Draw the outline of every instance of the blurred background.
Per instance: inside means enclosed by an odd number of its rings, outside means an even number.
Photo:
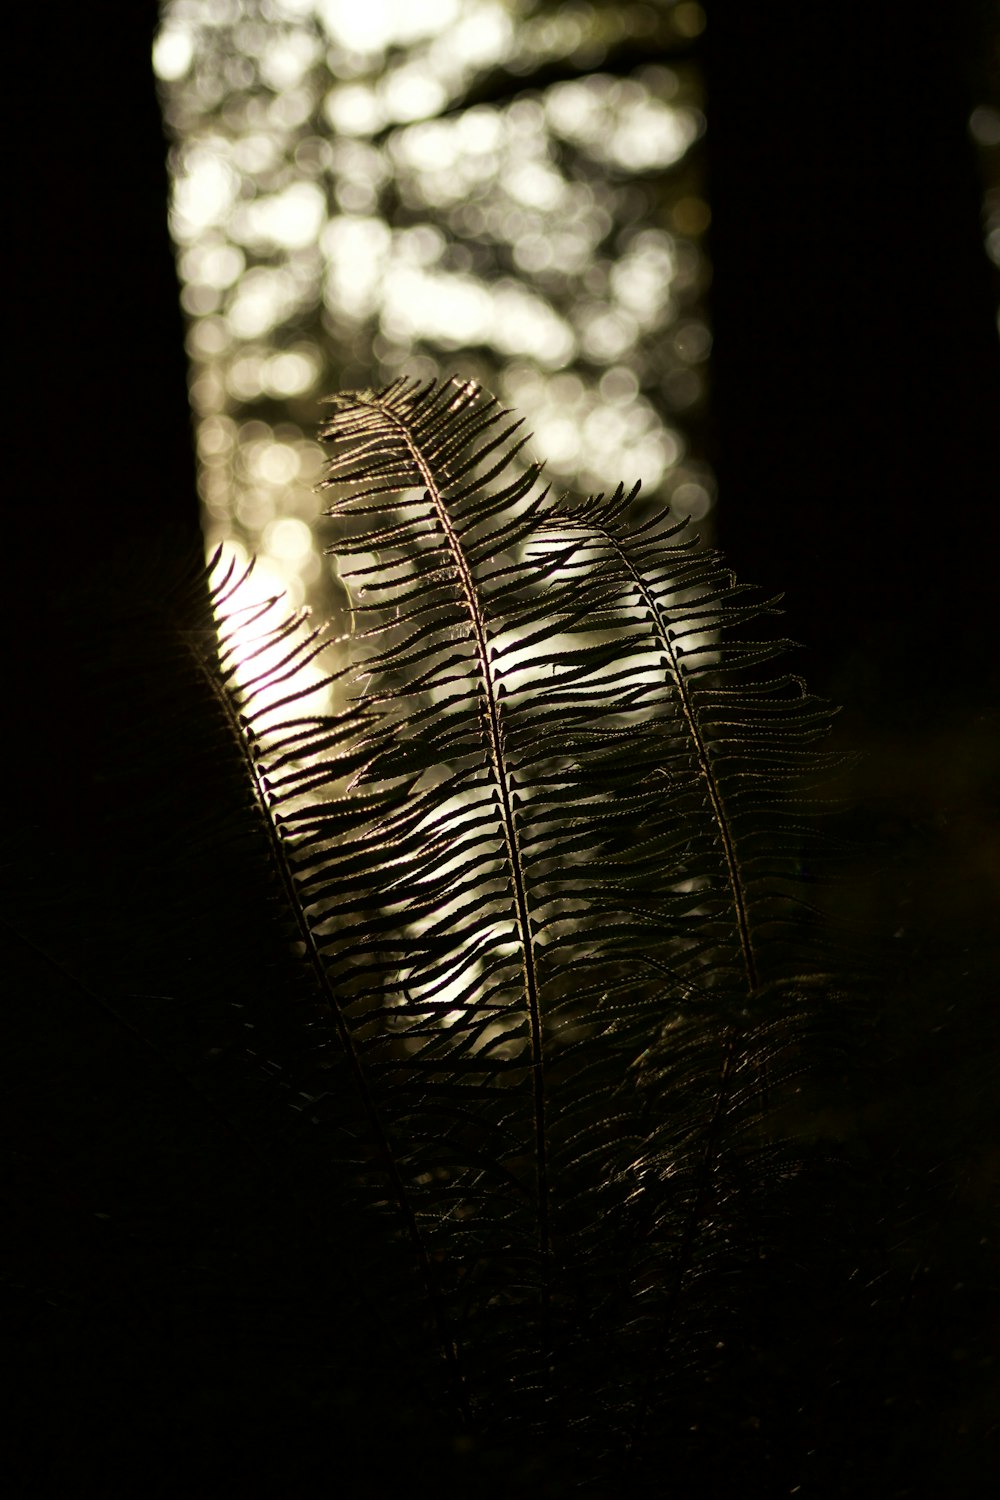
[[[242,792],[214,738],[212,711],[178,667],[169,621],[171,569],[225,537],[325,615],[346,609],[313,491],[321,454],[313,441],[326,392],[411,372],[485,379],[533,428],[556,482],[585,491],[639,478],[723,545],[738,576],[784,595],[809,684],[844,703],[840,742],[864,753],[849,790],[859,851],[856,872],[823,898],[845,922],[864,917],[884,936],[871,1023],[841,1108],[822,1128],[860,1166],[854,1210],[884,1267],[816,1336],[803,1449],[846,1467],[821,1493],[983,1495],[998,1427],[998,202],[1000,52],[992,0],[954,0],[918,19],[910,0],[886,0],[864,12],[772,0],[766,5],[447,0],[96,5],[55,22],[43,7],[15,7],[8,26],[3,1165],[16,1211],[3,1247],[16,1429],[38,1434],[31,1462],[55,1463],[60,1487],[150,1454],[189,1475],[200,1445],[222,1428],[255,1478],[263,1432],[282,1485],[288,1452],[306,1449],[328,1483],[330,1413],[344,1412],[340,1387],[325,1405],[323,1349],[340,1348],[345,1302],[329,1267],[336,1198],[278,1150],[263,1175],[237,1144],[211,1099],[236,1099],[239,1119],[288,1122],[280,1092],[262,1088],[250,1103],[231,1058],[269,1047],[241,1007],[273,1016],[287,957],[281,928],[257,918],[272,897],[248,888],[250,861],[204,832]],[[803,1404],[780,1331],[773,1365],[740,1381],[741,1433],[727,1490],[775,1494],[774,1453],[795,1451]],[[334,1203],[325,1240],[306,1210]]]
[[[401,374],[423,380],[455,374],[481,382],[527,418],[552,483],[588,493],[642,478],[646,497],[705,525],[716,495],[706,453],[707,286],[703,87],[696,46],[706,19],[694,3],[540,4],[525,0],[384,0],[362,6],[341,0],[169,0],[152,54],[173,143],[171,223],[181,280],[207,546],[256,555],[261,588],[280,581],[294,598],[336,618],[347,603],[314,488],[323,464],[315,433],[324,394],[386,383]]]
[[[558,3],[541,0],[402,0],[167,0],[152,55],[170,144],[171,228],[182,292],[205,541],[258,557],[262,588],[276,583],[338,624],[349,604],[315,490],[323,459],[315,438],[325,394],[407,376],[477,378],[526,417],[552,482],[584,493],[642,479],[646,502],[668,505],[729,550],[742,575],[786,596],[794,633],[809,644],[816,687],[855,706],[867,725],[927,722],[929,671],[942,715],[998,682],[981,607],[991,582],[982,552],[962,558],[962,583],[940,577],[939,529],[982,526],[993,503],[1000,382],[997,335],[998,63],[987,8],[968,0],[932,31],[914,35],[897,0],[859,30],[814,25],[789,3],[715,20],[690,0]],[[919,602],[944,588],[946,625],[924,628]]]

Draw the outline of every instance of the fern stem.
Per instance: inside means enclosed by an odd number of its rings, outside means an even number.
[[[739,865],[735,841],[687,678],[655,595],[616,536],[598,521],[589,522],[613,550],[654,623],[656,644],[667,661],[703,783],[706,788],[723,855],[748,997],[753,1000],[760,987],[759,971],[752,940],[748,900]],[[683,1227],[672,1288],[667,1299],[659,1342],[661,1349],[667,1347],[710,1197],[713,1176],[740,1049],[740,1032],[731,1024],[725,1032],[725,1053],[715,1105],[705,1136],[691,1207]],[[641,1394],[626,1452],[622,1478],[626,1483],[651,1410],[655,1364]]]
[[[757,994],[760,984],[758,967],[752,941],[747,895],[742,878],[735,843],[718,780],[715,775],[689,686],[668,628],[664,625],[658,601],[618,540],[611,531],[596,522],[591,522],[615,551],[656,626],[656,637],[659,648],[667,658],[686,726],[695,751],[699,770],[707,790],[714,822],[720,839],[732,901],[740,951],[748,993],[751,999]]]
[[[450,549],[471,624],[481,664],[485,698],[484,722],[491,764],[500,800],[502,827],[511,878],[520,943],[525,1000],[529,1020],[532,1068],[538,1245],[543,1268],[543,1304],[547,1303],[548,1265],[551,1248],[549,1202],[549,1182],[544,1083],[544,1057],[537,962],[530,923],[526,885],[509,784],[504,766],[502,712],[491,667],[488,632],[478,597],[475,581],[434,474],[406,424],[391,411],[382,410],[401,434],[431,500]]]

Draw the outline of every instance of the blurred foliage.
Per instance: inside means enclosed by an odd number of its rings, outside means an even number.
[[[331,0],[169,0],[153,56],[174,148],[172,225],[182,280],[208,544],[229,538],[257,555],[297,599],[335,616],[349,605],[346,589],[320,551],[330,542],[314,491],[322,456],[313,439],[321,397],[334,390],[383,383],[402,373],[426,379],[454,372],[481,381],[525,413],[553,480],[581,491],[608,489],[623,476],[643,478],[645,494],[700,522],[712,509],[715,485],[704,455],[705,362],[712,346],[703,301],[709,273],[699,240],[708,223],[699,144],[704,128],[700,71],[691,49],[705,23],[700,6],[691,3],[547,4],[532,0],[389,0],[361,5]]]

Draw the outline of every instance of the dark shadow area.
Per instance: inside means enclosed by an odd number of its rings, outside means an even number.
[[[207,628],[205,594],[191,579],[200,544],[180,312],[165,221],[164,146],[148,64],[156,6],[96,7],[67,28],[24,8],[8,22],[13,177],[7,296],[12,321],[8,577],[4,592],[7,811],[4,839],[4,1184],[5,1409],[40,1492],[176,1494],[178,1484],[258,1490],[307,1481],[355,1496],[421,1483],[440,1494],[567,1496],[578,1491],[571,1447],[486,1451],[460,1437],[406,1377],[408,1349],[374,1333],[391,1266],[352,1211],[319,1128],[293,1107],[272,1057],[301,1061],[297,1028],[308,1009],[243,768],[181,637]],[[824,1093],[822,1118],[793,1110],[789,1125],[815,1159],[804,1185],[777,1185],[767,1208],[796,1226],[724,1309],[733,1331],[717,1361],[679,1367],[652,1468],[634,1476],[637,1494],[985,1497],[1000,1423],[996,1090],[998,1037],[997,634],[994,547],[1000,366],[967,120],[969,58],[982,44],[978,9],[954,6],[935,33],[894,0],[856,32],[830,33],[805,6],[779,4],[713,10],[704,59],[709,92],[715,347],[712,381],[720,540],[739,576],[783,592],[811,685],[846,702],[842,744],[865,755],[850,781],[857,852],[851,874],[823,899],[830,920],[876,930],[881,954],[851,1072]]]

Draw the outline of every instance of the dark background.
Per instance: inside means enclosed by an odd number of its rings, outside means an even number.
[[[810,649],[810,677],[873,723],[926,729],[996,700],[996,569],[990,545],[999,490],[1000,347],[996,329],[997,282],[984,250],[979,206],[983,190],[966,121],[996,78],[997,29],[986,26],[988,7],[961,3],[924,25],[907,5],[891,0],[847,22],[822,22],[810,8],[780,1],[762,6],[735,6],[706,30],[713,280],[715,464],[720,484],[719,535],[744,575],[785,593],[791,624]]]
[[[150,611],[164,574],[200,542],[182,330],[165,215],[165,150],[148,65],[155,6],[95,7],[66,26],[34,7],[8,17],[7,450],[5,613],[7,960],[7,1172],[16,1229],[6,1244],[11,1388],[32,1455],[63,1487],[143,1461],[142,1491],[214,1443],[227,1474],[255,1440],[307,1450],[322,1474],[317,1433],[336,1406],[341,1436],[365,1419],[327,1391],[312,1420],[307,1376],[323,1337],[359,1348],[365,1336],[323,1274],[324,1227],[310,1224],[267,1127],[255,1155],[225,1124],[226,1109],[254,1113],[236,1082],[203,1077],[154,1003],[158,994],[185,996],[184,1015],[235,978],[214,952],[226,921],[246,938],[245,901],[271,899],[233,854],[211,889],[231,891],[224,910],[200,911],[181,857],[229,784],[211,782],[211,704],[197,706]],[[831,1480],[823,1493],[985,1494],[985,1456],[1000,1413],[996,1360],[996,907],[998,890],[995,521],[1000,367],[991,272],[982,247],[979,178],[965,123],[988,78],[986,7],[956,3],[929,28],[898,0],[835,26],[812,7],[778,1],[712,9],[703,52],[708,94],[713,329],[712,404],[720,540],[739,575],[782,592],[811,684],[845,702],[841,742],[866,754],[854,781],[858,878],[834,899],[838,916],[852,919],[877,870],[876,925],[892,951],[872,1007],[871,1074],[845,1127],[874,1164],[874,1216],[894,1248],[886,1317],[877,1334],[854,1330],[842,1377],[858,1394],[829,1443],[852,1447],[851,1411],[880,1414],[861,1439],[878,1452],[866,1480]],[[240,1317],[215,1305],[237,1265],[245,1290]],[[280,969],[279,936],[258,960]]]

